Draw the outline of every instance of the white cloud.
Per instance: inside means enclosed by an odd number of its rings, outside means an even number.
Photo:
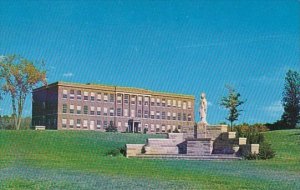
[[[212,106],[214,104],[212,102],[208,101],[207,104],[208,106]]]
[[[66,77],[71,77],[75,75],[71,72],[66,72],[68,73],[64,73],[63,76]]]

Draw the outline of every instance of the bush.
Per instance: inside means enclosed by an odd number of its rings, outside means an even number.
[[[118,129],[117,128],[112,121],[111,121],[109,125],[105,130],[107,131],[105,132],[117,132]]]
[[[172,132],[175,133],[179,133],[179,130],[177,128]]]
[[[274,156],[275,158],[275,151],[272,150],[271,145],[265,142],[261,144],[260,143],[259,151],[259,155],[258,153],[259,158],[264,160],[273,158]]]
[[[258,154],[254,154],[250,152],[249,154],[244,155],[244,158],[248,160],[258,160],[259,159],[259,155]]]
[[[126,156],[126,148],[124,145],[123,147],[117,148],[112,149],[107,151],[106,154],[108,156],[115,156],[113,157],[117,156],[122,155]]]
[[[262,133],[256,132],[251,132],[247,133],[245,137],[247,138],[247,144],[260,144],[264,142],[264,135]]]

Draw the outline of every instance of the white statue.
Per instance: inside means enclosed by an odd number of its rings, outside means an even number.
[[[206,98],[205,93],[201,93],[201,99],[199,108],[200,118],[201,119],[200,122],[206,124],[207,124],[206,118],[207,112],[207,102]]]

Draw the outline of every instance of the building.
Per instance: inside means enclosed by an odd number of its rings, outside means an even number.
[[[71,130],[90,130],[105,131],[105,128],[112,124],[117,127],[119,132],[135,132],[160,133],[171,132],[175,130],[181,130],[182,126],[194,126],[194,96],[190,95],[184,95],[158,92],[142,89],[125,87],[91,84],[80,84],[64,82],[57,82],[33,90],[32,117],[32,122],[33,126],[42,125],[46,126],[46,129]]]

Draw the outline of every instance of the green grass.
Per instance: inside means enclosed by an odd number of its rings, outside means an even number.
[[[0,189],[75,189],[121,189],[236,189],[300,189],[300,130],[288,130],[284,131],[265,132],[266,140],[271,143],[276,153],[276,157],[270,160],[248,161],[204,161],[170,160],[128,159],[122,156],[114,157],[105,155],[109,150],[121,147],[128,143],[145,143],[147,138],[163,137],[160,135],[150,135],[111,133],[104,133],[84,131],[0,131]]]

